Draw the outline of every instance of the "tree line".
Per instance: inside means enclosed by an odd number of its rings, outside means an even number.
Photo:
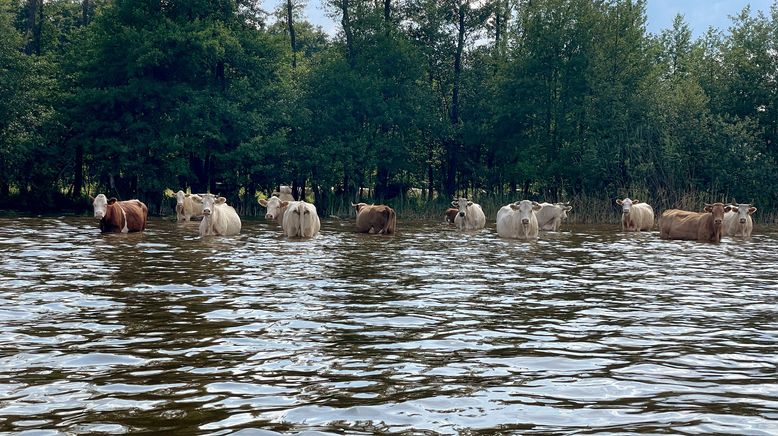
[[[731,18],[728,29],[711,29],[696,39],[680,15],[670,28],[655,34],[647,32],[645,0],[325,0],[326,12],[339,23],[337,34],[331,37],[302,17],[303,0],[284,0],[274,12],[251,0],[0,0],[0,207],[40,211],[83,207],[87,195],[101,192],[124,199],[139,198],[157,213],[166,202],[165,188],[218,192],[245,214],[256,213],[256,193],[270,193],[280,184],[292,184],[296,193],[311,192],[321,214],[332,214],[360,196],[360,188],[368,187],[375,201],[441,204],[455,195],[490,198],[588,201],[588,205],[611,205],[615,197],[640,196],[664,208],[715,200],[756,202],[765,218],[778,211],[778,118],[778,3],[766,15],[747,8]],[[421,198],[408,198],[408,188],[421,188]]]

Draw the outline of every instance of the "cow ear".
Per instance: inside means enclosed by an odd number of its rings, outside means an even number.
[[[757,208],[755,207],[749,207],[748,211],[749,215],[752,214],[757,211]]]
[[[261,199],[258,201],[261,206],[266,207],[267,207],[268,201],[265,199]]]
[[[285,201],[281,202],[281,207],[287,207],[289,205],[289,201]]]
[[[542,207],[539,203],[535,202],[533,202],[533,204],[532,208],[534,211],[538,211],[542,209]]]
[[[632,202],[633,204],[637,204],[641,202],[638,200],[633,200]]]
[[[732,212],[739,212],[739,208],[735,206],[728,206]]]
[[[202,203],[202,197],[199,195],[194,195],[194,193],[191,197],[193,201],[197,202],[198,203]]]
[[[473,202],[472,201],[468,201],[467,205],[468,207],[473,205]]]
[[[621,199],[617,199],[616,202],[616,204],[621,205],[622,205],[623,201]]]
[[[732,206],[725,206],[724,209],[725,212],[728,212],[733,209]]]
[[[225,197],[221,197],[221,196],[216,199],[215,204],[222,204],[226,203],[227,199]]]
[[[570,211],[572,210],[572,206],[566,206],[565,205],[564,210],[569,212]]]
[[[711,205],[707,205],[707,203],[704,208],[704,212],[711,212],[712,208]]]
[[[452,201],[451,203],[452,207],[458,208],[458,205],[456,201]]]
[[[113,197],[112,197],[108,200],[107,204],[111,205],[112,204],[113,204],[118,201],[117,198]]]
[[[514,203],[513,203],[509,205],[512,210],[519,210],[519,205],[518,205]]]

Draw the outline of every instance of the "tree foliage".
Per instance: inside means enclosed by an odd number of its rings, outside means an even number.
[[[661,206],[680,205],[689,194],[722,200],[756,201],[764,212],[778,208],[778,187],[770,178],[778,166],[778,5],[768,14],[740,11],[727,29],[710,29],[696,40],[681,16],[657,35],[646,32],[645,0],[396,1],[328,0],[327,9],[340,26],[333,37],[306,21],[300,0],[282,2],[276,12],[267,13],[258,2],[222,0],[167,2],[155,0],[0,0],[0,203],[39,209],[60,208],[67,197],[78,203],[88,193],[105,192],[122,198],[139,197],[159,211],[164,188],[218,191],[247,214],[255,210],[255,192],[269,193],[280,184],[292,184],[298,197],[310,187],[321,211],[326,214],[359,198],[366,186],[379,201],[407,201],[409,187],[424,188],[427,199],[462,194],[557,201],[583,197],[647,196]]]

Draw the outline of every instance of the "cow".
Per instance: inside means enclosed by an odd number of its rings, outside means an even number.
[[[654,212],[651,206],[646,203],[642,203],[638,200],[633,200],[626,198],[623,200],[617,200],[616,203],[622,207],[622,216],[621,223],[622,231],[629,231],[639,232],[643,230],[650,230],[654,224]]]
[[[463,230],[477,230],[485,227],[486,219],[483,211],[480,205],[465,198],[460,198],[451,202],[452,206],[457,208],[458,212],[455,218],[454,222],[458,229]]]
[[[455,219],[459,211],[458,208],[448,208],[445,212],[445,219],[448,224],[453,225],[455,221]]]
[[[731,206],[731,210],[725,213],[723,221],[723,231],[725,236],[740,236],[744,238],[750,238],[753,228],[753,221],[751,215],[758,209],[748,204],[741,204],[733,203]]]
[[[499,236],[504,238],[523,239],[536,239],[538,236],[538,222],[536,216],[536,212],[540,210],[542,206],[537,202],[526,200],[522,200],[502,207],[497,214],[496,225],[496,229]]]
[[[536,218],[538,221],[539,230],[550,231],[558,231],[562,221],[567,219],[567,212],[571,211],[572,207],[567,203],[557,203],[553,204],[544,202],[545,203],[540,203],[541,209],[536,214]]]
[[[357,203],[359,204],[350,203],[356,212],[356,224],[357,232],[362,233],[393,234],[396,232],[396,213],[391,207],[383,205],[368,205],[365,203]]]
[[[663,213],[660,220],[660,238],[665,239],[692,240],[715,242],[720,242],[722,235],[722,225],[725,213],[731,210],[731,206],[720,203],[706,204],[703,213],[694,212],[675,209],[668,210]]]
[[[202,204],[203,219],[199,227],[199,232],[200,236],[230,236],[239,234],[241,230],[241,220],[234,208],[226,204],[226,198],[207,193],[208,194],[199,194],[199,202],[196,198],[195,201]]]
[[[282,201],[294,201],[294,199],[292,193],[292,187],[287,185],[280,185],[279,188],[279,192],[277,193],[273,193],[273,195],[275,195]]]
[[[199,202],[195,200],[196,195],[186,193],[182,190],[175,193],[176,202],[176,218],[178,222],[185,221],[189,222],[192,217],[202,217],[202,206],[201,198]]]
[[[284,213],[290,202],[291,201],[283,201],[278,197],[274,195],[269,199],[260,199],[259,202],[260,205],[267,208],[265,218],[269,220],[276,220],[279,224],[282,223]]]
[[[295,237],[308,238],[317,235],[320,229],[320,221],[316,209],[314,205],[303,201],[294,201],[289,203],[283,217],[282,226],[284,234],[288,237]]]
[[[140,232],[144,230],[147,222],[148,214],[148,208],[144,203],[136,199],[124,201],[119,201],[113,197],[109,199],[102,193],[93,198],[89,197],[93,201],[94,216],[99,222],[101,232],[106,233],[119,233]]]

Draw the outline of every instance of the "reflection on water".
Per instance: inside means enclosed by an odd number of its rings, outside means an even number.
[[[571,231],[541,234],[539,242],[498,240],[493,228],[465,234],[439,223],[401,223],[395,237],[354,234],[352,221],[324,221],[321,236],[311,240],[286,240],[275,223],[247,221],[240,237],[200,239],[196,223],[180,224],[152,219],[145,234],[101,235],[90,218],[0,218],[0,431],[48,430],[75,433],[118,433],[134,431],[229,434],[252,428],[280,432],[311,430],[334,433],[419,432],[440,433],[599,433],[604,432],[778,434],[778,232],[759,228],[751,241],[725,239],[719,244],[659,240],[657,233],[625,234],[612,227],[576,227]]]

